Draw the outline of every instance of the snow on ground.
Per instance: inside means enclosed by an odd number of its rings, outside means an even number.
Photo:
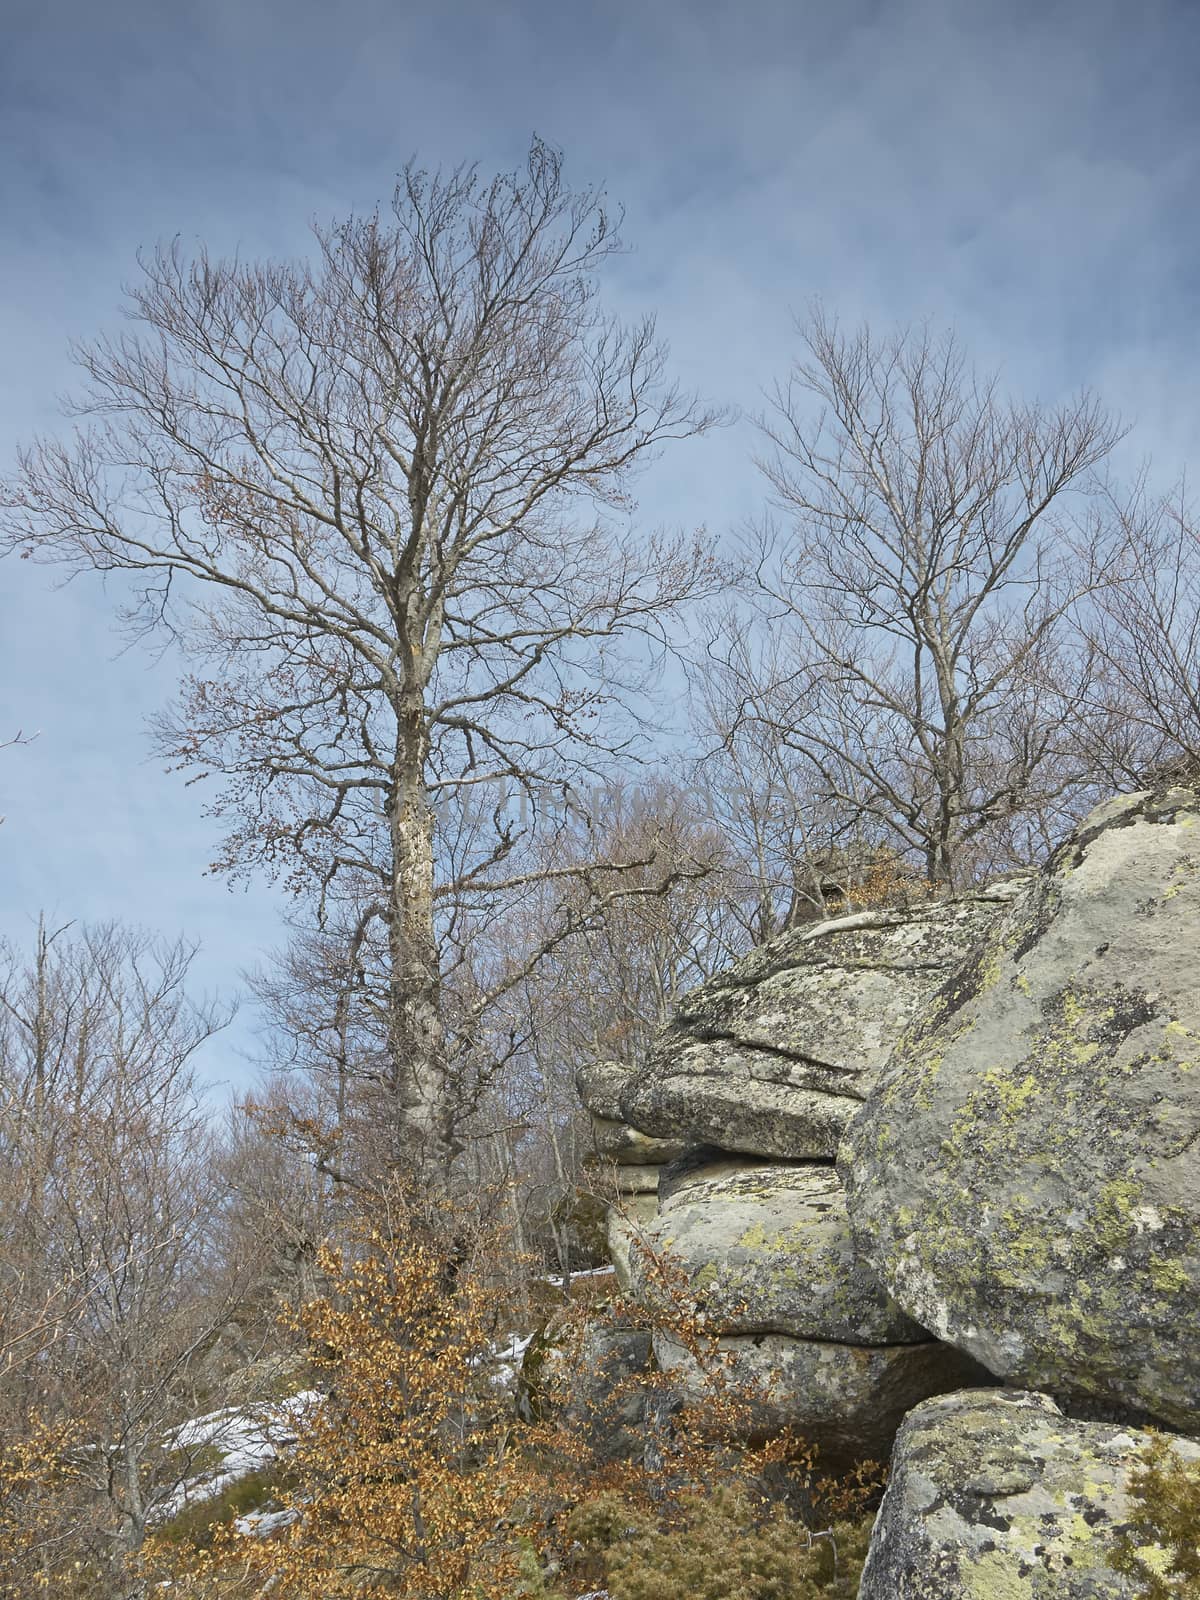
[[[597,1268],[574,1272],[570,1276],[570,1283],[580,1280],[615,1274],[615,1267],[611,1264]],[[540,1280],[552,1286],[562,1288],[567,1281],[563,1276],[549,1276]],[[588,1596],[583,1599],[588,1600]]]
[[[323,1398],[318,1390],[305,1390],[279,1401],[244,1407],[228,1407],[188,1421],[167,1438],[167,1447],[174,1451],[193,1453],[219,1451],[221,1460],[183,1482],[157,1512],[159,1519],[167,1520],[191,1504],[214,1498],[231,1484],[272,1462],[296,1442],[298,1424]]]
[[[265,1537],[295,1522],[301,1513],[295,1508],[286,1510],[271,1512],[252,1512],[234,1520],[234,1528],[239,1534]]]
[[[498,1388],[510,1388],[515,1385],[523,1357],[534,1336],[531,1334],[520,1336],[514,1334],[507,1344],[493,1348],[486,1359],[489,1364],[494,1363],[495,1369],[490,1378],[492,1385]]]

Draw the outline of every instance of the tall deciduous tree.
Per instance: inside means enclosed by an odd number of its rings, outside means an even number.
[[[1079,776],[1068,735],[1087,688],[1082,664],[1066,648],[1063,613],[1098,578],[1092,562],[1078,559],[1079,495],[1120,434],[1096,400],[1085,394],[1054,409],[1004,399],[995,379],[975,375],[954,338],[919,330],[877,340],[866,327],[849,334],[818,309],[803,331],[807,352],[781,387],[762,426],[769,448],[761,463],[783,522],[782,539],[765,538],[757,554],[765,610],[790,636],[791,660],[745,703],[759,705],[812,766],[828,799],[865,815],[888,838],[921,860],[930,881],[953,884],[988,854],[989,842],[1018,825],[1050,817]]]
[[[313,263],[227,261],[160,247],[130,292],[130,332],[77,350],[88,381],[74,438],[35,443],[2,494],[7,547],[71,569],[124,570],[140,576],[129,619],[138,627],[175,629],[198,664],[161,744],[181,765],[226,779],[214,810],[233,821],[219,865],[232,873],[265,865],[317,890],[322,907],[343,893],[356,908],[350,946],[380,925],[388,939],[387,1081],[398,1157],[420,1151],[443,1164],[456,1143],[439,989],[438,915],[461,895],[494,896],[524,879],[512,866],[547,791],[560,791],[629,738],[616,715],[680,604],[710,585],[713,565],[704,541],[631,532],[630,474],[665,441],[697,433],[715,419],[669,381],[651,320],[624,327],[598,306],[595,272],[618,245],[613,223],[596,191],[566,188],[558,154],[535,140],[524,173],[483,182],[473,167],[433,175],[407,168],[390,212],[318,229]]]

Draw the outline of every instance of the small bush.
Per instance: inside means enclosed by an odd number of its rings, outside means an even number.
[[[584,1547],[601,1553],[605,1586],[613,1600],[855,1600],[873,1519],[836,1523],[826,1532],[814,1534],[779,1506],[756,1500],[746,1489],[731,1485],[707,1496],[683,1494],[657,1525],[611,1495],[576,1509],[567,1525]]]
[[[1200,1600],[1200,1461],[1185,1462],[1176,1454],[1165,1436],[1155,1436],[1143,1452],[1143,1459],[1132,1475],[1130,1486],[1134,1517],[1122,1534],[1111,1564],[1116,1570],[1139,1581],[1138,1600]]]

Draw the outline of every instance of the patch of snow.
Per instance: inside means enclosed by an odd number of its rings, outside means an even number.
[[[273,1512],[253,1512],[235,1519],[233,1526],[238,1533],[246,1536],[265,1537],[295,1522],[300,1514],[295,1508]]]
[[[507,1389],[515,1385],[521,1362],[534,1336],[530,1335],[513,1335],[506,1344],[494,1347],[479,1362],[493,1368],[489,1376],[489,1381],[494,1388]]]
[[[578,1280],[611,1275],[615,1273],[615,1267],[610,1264],[599,1268],[571,1273],[570,1282]],[[541,1281],[553,1287],[563,1287],[566,1281],[563,1276],[545,1276]],[[587,1596],[582,1599],[587,1600]]]
[[[227,1407],[188,1421],[167,1437],[166,1447],[181,1452],[220,1451],[221,1462],[181,1483],[156,1512],[156,1520],[168,1520],[189,1505],[215,1498],[236,1481],[272,1462],[296,1442],[299,1422],[324,1399],[318,1390],[305,1390],[282,1400],[248,1407]]]

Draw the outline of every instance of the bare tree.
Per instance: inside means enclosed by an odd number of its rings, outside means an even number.
[[[231,1107],[216,1170],[226,1197],[218,1238],[226,1275],[248,1284],[239,1318],[243,1334],[278,1351],[285,1343],[285,1327],[323,1287],[317,1265],[320,1249],[336,1234],[346,1209],[338,1204],[339,1192],[328,1173],[322,1171],[313,1143],[328,1121],[311,1092],[301,1098],[295,1084],[276,1077]]]
[[[861,803],[862,783],[844,766],[834,794],[797,740],[793,720],[801,718],[791,691],[792,644],[771,630],[754,628],[752,619],[730,609],[711,618],[704,655],[697,660],[692,726],[700,748],[692,763],[694,803],[727,843],[724,886],[729,911],[742,936],[729,944],[730,958],[800,924],[835,913],[877,859],[884,830]]]
[[[1150,771],[1171,763],[1194,774],[1200,770],[1200,528],[1183,486],[1167,497],[1152,495],[1141,482],[1123,502],[1112,502],[1119,557],[1114,563],[1111,582],[1078,611],[1077,624],[1095,663],[1092,690],[1079,730],[1087,758],[1108,785],[1139,785]]]
[[[1085,395],[1054,410],[1005,400],[995,380],[972,372],[954,338],[919,330],[876,340],[866,327],[848,334],[818,308],[803,331],[808,354],[775,392],[771,414],[760,423],[772,451],[760,462],[786,526],[782,538],[770,522],[759,532],[756,556],[762,605],[771,626],[788,632],[784,659],[746,705],[749,716],[770,721],[815,770],[819,790],[833,803],[860,812],[903,850],[918,857],[930,881],[953,885],[978,867],[1021,820],[1052,825],[1081,777],[1067,734],[1087,692],[1086,663],[1071,651],[1063,614],[1098,578],[1101,561],[1078,562],[1078,501],[1120,433],[1095,399]]]
[[[582,1064],[610,1057],[638,1063],[684,993],[725,963],[738,931],[727,904],[729,855],[724,840],[704,819],[687,789],[660,777],[642,786],[615,783],[595,805],[595,819],[578,816],[554,842],[553,862],[641,861],[640,868],[617,871],[591,866],[586,877],[547,878],[485,931],[469,950],[481,990],[499,993],[481,1016],[477,1049],[482,1062],[507,1060],[508,1071],[481,1073],[469,1131],[480,1186],[490,1183],[508,1198],[514,1228],[528,1239],[551,1243],[561,1270],[568,1270],[573,1256],[566,1219],[575,1199],[583,1158],[594,1146],[575,1086],[575,1072]]]
[[[386,220],[377,214],[316,231],[315,264],[229,262],[160,247],[130,294],[131,333],[76,351],[89,383],[73,440],[37,442],[2,495],[7,548],[72,569],[125,570],[141,576],[128,619],[141,629],[173,628],[200,664],[162,730],[162,748],[186,767],[227,780],[213,811],[233,820],[219,866],[233,873],[263,865],[318,891],[321,911],[341,893],[358,908],[353,940],[380,926],[388,943],[388,1084],[397,1149],[443,1164],[456,1145],[440,998],[439,915],[462,894],[496,896],[524,881],[510,866],[541,803],[629,740],[627,714],[676,609],[714,581],[709,548],[693,538],[639,537],[629,529],[631,472],[665,441],[698,433],[715,419],[670,383],[651,320],[625,328],[598,308],[595,273],[618,242],[598,194],[565,188],[559,155],[535,140],[525,174],[482,182],[473,167],[435,176],[407,168]],[[469,860],[443,851],[447,815],[474,811]]]
[[[658,780],[643,792],[612,785],[580,807],[567,805],[557,825],[523,853],[517,893],[476,895],[467,885],[440,926],[443,1024],[455,1069],[451,1103],[456,1137],[464,1148],[495,1141],[497,1126],[540,1121],[528,1091],[530,1064],[548,1033],[550,1013],[569,1009],[582,1033],[613,1029],[618,1015],[641,1010],[651,1028],[661,1025],[677,987],[650,996],[669,979],[651,935],[681,929],[690,916],[688,939],[703,940],[708,961],[719,963],[721,841],[689,816],[689,797]],[[380,928],[361,937],[355,908],[338,905],[320,929],[298,924],[294,939],[253,981],[268,1022],[269,1061],[282,1102],[293,1106],[293,1132],[306,1142],[317,1171],[352,1188],[371,1187],[387,1164],[380,1142],[379,1096],[387,1091],[388,948]],[[600,991],[587,987],[584,955],[614,941],[626,949],[621,975],[609,973]],[[671,956],[678,975],[695,974],[696,951],[679,948]],[[469,1169],[476,1186],[483,1181],[478,1148],[471,1148]],[[703,935],[698,924],[701,907],[709,918]],[[569,1085],[572,1066],[559,1063]]]
[[[31,960],[5,948],[0,973],[0,1305],[4,1324],[0,1368],[0,1430],[27,1431],[33,1417],[65,1427],[72,1441],[71,1469],[39,1555],[53,1570],[65,1551],[99,1575],[98,1588],[110,1595],[141,1594],[136,1558],[150,1523],[194,1468],[186,1453],[170,1450],[169,1426],[189,1414],[198,1359],[232,1312],[235,1284],[209,1285],[207,1270],[219,1197],[211,1182],[213,1136],[191,1074],[190,1058],[225,1018],[210,1008],[192,1006],[183,990],[192,951],[106,925],[71,937],[41,929]]]

